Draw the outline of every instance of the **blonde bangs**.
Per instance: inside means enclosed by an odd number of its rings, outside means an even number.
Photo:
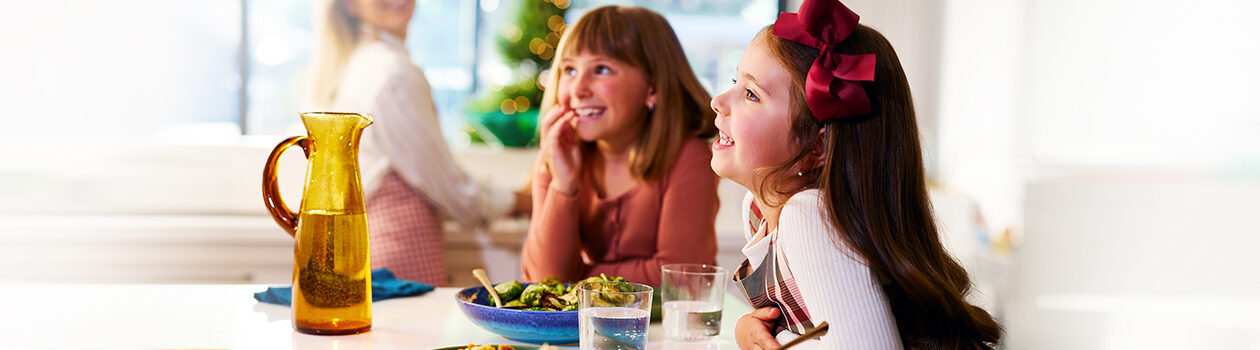
[[[607,56],[637,67],[645,67],[645,56],[641,46],[637,28],[632,16],[627,16],[626,12],[634,9],[622,7],[601,7],[584,14],[578,22],[565,33],[565,41],[571,45],[565,45],[561,53],[565,57],[585,53]],[[652,72],[646,72],[650,77]]]

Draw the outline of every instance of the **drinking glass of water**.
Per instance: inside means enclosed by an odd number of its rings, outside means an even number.
[[[726,281],[730,278],[722,267],[704,264],[668,264],[662,266],[662,305],[665,335],[667,339],[687,342],[713,340],[720,331]]]
[[[586,282],[578,285],[579,311],[580,350],[646,350],[647,331],[653,295],[653,288],[647,285],[629,282]]]

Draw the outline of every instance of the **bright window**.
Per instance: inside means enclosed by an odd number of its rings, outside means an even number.
[[[7,100],[3,119],[8,125],[25,131],[15,138],[44,139],[78,136],[136,141],[150,139],[183,143],[231,143],[243,134],[286,135],[302,132],[296,115],[303,110],[304,79],[313,47],[315,0],[209,0],[186,2],[155,0],[120,0],[107,2],[19,0],[0,4],[0,42],[6,50],[0,62],[0,95]],[[463,108],[474,91],[494,78],[495,65],[502,66],[493,46],[492,33],[516,3],[510,0],[452,1],[420,0],[406,42],[414,62],[426,71],[448,140],[463,135]],[[681,39],[694,69],[710,92],[724,90],[742,51],[758,29],[772,21],[779,8],[777,0],[695,1],[574,1],[566,20],[571,23],[588,9],[610,3],[644,5],[666,15]]]

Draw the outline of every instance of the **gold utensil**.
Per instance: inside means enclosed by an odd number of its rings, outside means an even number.
[[[480,268],[477,268],[472,271],[474,276],[487,290],[495,303],[496,307],[502,307],[502,303],[499,296],[493,287],[490,283],[486,273],[484,269]]]
[[[829,326],[826,322],[822,322],[816,327],[808,331],[796,338],[781,346],[778,350],[783,350],[799,344],[807,340],[825,335],[827,333]]]

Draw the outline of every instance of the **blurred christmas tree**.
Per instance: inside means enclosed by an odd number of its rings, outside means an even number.
[[[537,79],[540,72],[548,68],[565,27],[564,17],[571,0],[520,0],[513,9],[516,13],[507,15],[509,19],[499,24],[495,38],[497,50],[508,67],[512,68],[512,82],[504,86],[491,85],[470,102],[467,109],[470,113],[469,120],[478,133],[472,137],[484,139],[492,137],[505,146],[522,147],[535,144],[538,112],[543,93]]]

